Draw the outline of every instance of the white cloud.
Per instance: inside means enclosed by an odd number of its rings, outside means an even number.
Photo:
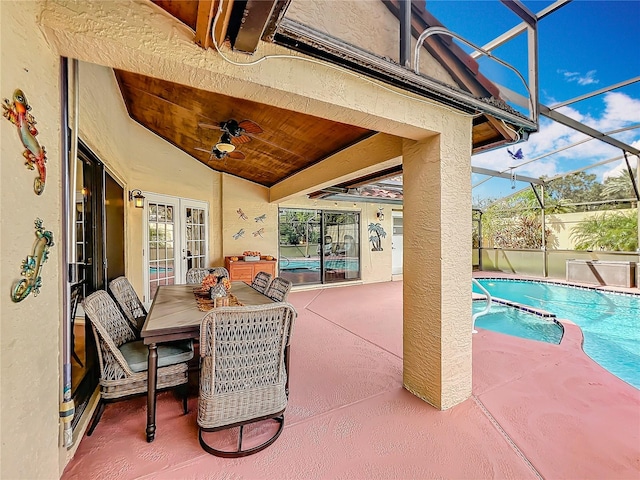
[[[611,167],[607,170],[603,171],[602,175],[603,181],[610,177],[616,177],[627,171],[627,166],[625,161],[621,160],[613,167]],[[637,157],[632,155],[627,154],[627,158],[629,159],[629,163],[632,169],[636,169],[637,165]],[[640,139],[631,144],[631,146],[640,149]]]
[[[557,70],[557,72],[563,75],[565,81],[570,82],[577,82],[578,84],[583,86],[593,84],[598,84],[599,80],[594,77],[598,70],[591,70],[583,75],[579,72],[571,72],[564,70]]]
[[[511,167],[554,151],[590,137],[561,124],[543,117],[540,120],[540,130],[529,137],[528,141],[509,147],[513,151],[521,147],[525,157],[520,161],[514,161],[504,148],[473,156],[472,165],[500,171],[508,171]],[[594,163],[621,155],[621,150],[594,138],[578,145],[525,165],[516,169],[517,174],[534,177],[549,176],[578,169]],[[610,92],[602,96],[603,109],[597,114],[581,113],[579,104],[562,107],[558,111],[603,133],[635,124],[640,123],[640,100],[618,92]],[[640,128],[612,135],[619,140],[640,149]],[[587,171],[591,173],[596,173],[601,179],[614,174],[620,170],[615,167],[608,170],[604,167]],[[629,156],[630,161],[635,161],[635,156]]]

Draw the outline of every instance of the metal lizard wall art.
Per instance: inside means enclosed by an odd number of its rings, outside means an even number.
[[[32,109],[21,89],[15,89],[12,102],[5,98],[3,106],[4,111],[2,115],[17,127],[21,142],[25,148],[23,155],[26,160],[25,164],[28,169],[32,170],[37,167],[38,175],[34,182],[34,190],[37,195],[41,195],[44,191],[46,178],[46,152],[44,147],[40,145],[35,136],[39,133],[35,127],[36,122],[33,116],[28,111]]]
[[[40,275],[43,263],[47,261],[50,247],[54,246],[53,235],[51,231],[44,230],[41,219],[37,218],[34,223],[36,232],[36,239],[33,246],[32,254],[27,256],[22,262],[21,269],[22,267],[21,275],[25,277],[16,284],[12,289],[11,297],[14,302],[19,302],[24,300],[32,291],[35,297],[40,293],[40,289],[42,282]]]

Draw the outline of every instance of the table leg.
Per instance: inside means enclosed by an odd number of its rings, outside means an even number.
[[[149,350],[148,363],[148,385],[147,408],[147,426],[146,428],[147,442],[152,442],[155,437],[156,426],[155,422],[156,412],[156,393],[157,371],[157,360],[158,356],[157,351],[157,346],[154,342],[148,345]]]

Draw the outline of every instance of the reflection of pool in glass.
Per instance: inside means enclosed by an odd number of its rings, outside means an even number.
[[[172,272],[174,268],[170,267],[160,267],[150,266],[149,269],[150,273],[155,274],[159,273],[163,273]]]
[[[280,271],[301,271],[303,270],[320,271],[320,260],[317,258],[310,258],[280,259]],[[345,257],[341,258],[333,258],[325,259],[325,270],[340,270],[359,271],[359,260],[355,258],[350,258]]]

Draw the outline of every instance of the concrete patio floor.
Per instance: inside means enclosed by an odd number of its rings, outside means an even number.
[[[640,391],[607,372],[582,352],[580,328],[565,322],[565,336],[558,346],[482,330],[473,337],[473,396],[448,411],[439,411],[402,389],[402,281],[292,292],[289,299],[299,313],[293,336],[289,404],[285,414],[285,429],[278,440],[263,452],[241,459],[221,459],[204,453],[197,440],[197,394],[189,399],[190,414],[182,415],[180,403],[170,391],[158,395],[157,438],[151,445],[145,441],[146,399],[142,397],[108,406],[92,437],[85,437],[63,475],[63,479],[185,479],[320,479],[498,478],[597,479],[640,479]]]

